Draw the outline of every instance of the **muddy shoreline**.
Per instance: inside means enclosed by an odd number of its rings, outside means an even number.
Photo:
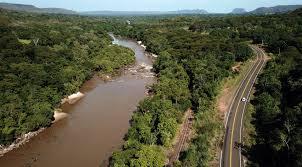
[[[48,128],[43,128],[35,132],[31,132],[18,139],[16,143],[8,147],[10,150],[3,148],[7,153],[0,158],[0,166],[42,166],[46,167],[57,166],[99,166],[103,162],[108,160],[114,150],[118,150],[123,145],[123,138],[129,127],[129,121],[138,104],[138,102],[147,96],[146,91],[146,86],[153,84],[155,75],[151,72],[153,62],[142,47],[138,45],[135,41],[121,38],[115,39],[116,44],[130,48],[135,52],[136,60],[135,65],[125,67],[119,70],[120,75],[112,76],[104,76],[109,80],[105,80],[95,75],[90,80],[86,81],[78,94],[73,96],[76,98],[80,95],[79,101],[72,104],[65,103],[58,109],[55,112],[56,121]],[[80,150],[82,151],[75,151],[75,149]]]
[[[7,153],[17,148],[18,148],[24,144],[25,144],[30,141],[30,139],[38,135],[46,129],[48,127],[43,127],[45,128],[40,128],[39,130],[27,133],[22,135],[16,139],[13,143],[8,146],[6,146],[0,145],[0,157],[4,156]],[[80,92],[77,92],[61,100],[61,105],[63,105],[66,103],[73,104],[75,103],[84,97],[84,94]],[[65,115],[61,108],[54,110],[54,121],[51,123],[53,124],[66,117],[66,113]]]

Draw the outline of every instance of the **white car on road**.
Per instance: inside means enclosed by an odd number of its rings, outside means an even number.
[[[242,100],[242,102],[247,102],[247,98],[243,97]]]

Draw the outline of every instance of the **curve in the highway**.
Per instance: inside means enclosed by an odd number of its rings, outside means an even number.
[[[242,101],[243,98],[249,99],[250,94],[257,77],[260,72],[265,64],[265,54],[263,50],[256,46],[252,45],[250,46],[256,54],[257,58],[255,62],[243,80],[238,88],[234,97],[227,116],[227,120],[225,126],[226,130],[224,142],[223,146],[222,151],[220,166],[227,167],[241,167],[242,165],[241,147],[242,137],[242,129],[243,119],[247,102]]]

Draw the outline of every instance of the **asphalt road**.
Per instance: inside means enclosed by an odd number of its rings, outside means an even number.
[[[254,84],[259,73],[262,69],[266,63],[265,59],[265,55],[264,51],[256,46],[252,45],[250,46],[257,56],[257,58],[255,62],[248,72],[238,88],[228,112],[227,120],[225,125],[226,129],[224,142],[221,155],[220,166],[223,167],[240,167],[244,166],[243,159],[241,153],[240,143],[242,143],[242,133],[241,135],[243,124],[243,117],[245,112],[246,106],[249,101],[249,97]],[[243,98],[247,98],[247,102],[242,101]]]

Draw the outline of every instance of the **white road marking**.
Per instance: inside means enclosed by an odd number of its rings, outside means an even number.
[[[241,117],[240,131],[239,133],[240,139],[240,143],[242,143],[242,130],[243,120],[245,112],[247,102],[246,104],[245,102],[243,110]],[[258,71],[256,76],[253,81],[252,85],[255,85],[254,84],[256,81],[258,76],[262,69],[265,64],[265,60],[261,65],[260,70]],[[241,148],[240,146],[239,151],[240,167],[242,166],[242,157],[241,152]],[[248,93],[247,97],[249,97],[251,93],[253,86],[252,86],[251,87]],[[258,51],[260,50],[261,51],[263,55],[263,60],[264,58],[265,53],[260,49]]]
[[[227,115],[227,119],[225,123],[225,127],[226,129],[229,118],[231,110],[233,106],[235,100],[239,92],[239,91],[241,88],[243,84],[246,80],[248,76],[249,73],[253,70],[256,65],[257,62],[259,58],[259,55],[256,51],[257,55],[257,58],[251,69],[250,69],[244,79],[241,83],[237,90],[236,91],[235,95],[233,99]],[[222,154],[222,150],[221,152],[220,163],[220,167],[222,166],[222,161],[223,159]]]

